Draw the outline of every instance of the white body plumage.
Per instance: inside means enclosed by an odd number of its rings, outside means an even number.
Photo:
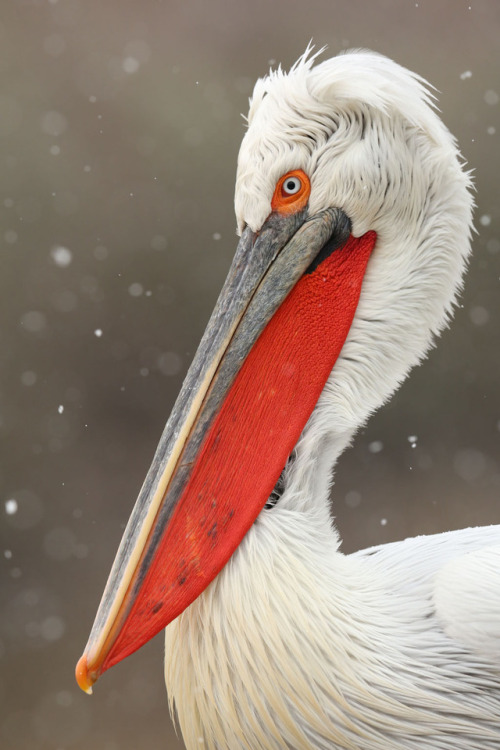
[[[166,684],[188,749],[260,750],[296,749],[403,750],[416,748],[468,750],[500,747],[500,526],[413,539],[344,556],[329,514],[329,486],[335,461],[370,414],[386,400],[425,353],[449,318],[469,254],[472,203],[469,178],[462,168],[455,142],[432,109],[432,98],[420,79],[386,58],[367,52],[353,52],[315,66],[307,52],[287,75],[279,70],[256,84],[239,161],[235,203],[239,229],[247,225],[257,232],[267,217],[276,180],[289,170],[303,169],[311,179],[310,213],[335,205],[350,217],[354,236],[375,229],[378,243],[369,263],[353,324],[328,382],[284,472],[284,491],[276,507],[264,509],[225,568],[203,593],[166,630]]]

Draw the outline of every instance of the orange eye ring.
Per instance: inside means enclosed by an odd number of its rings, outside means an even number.
[[[271,207],[273,211],[285,215],[290,215],[304,208],[308,201],[310,194],[310,180],[303,170],[294,170],[285,174],[278,180],[271,203]]]

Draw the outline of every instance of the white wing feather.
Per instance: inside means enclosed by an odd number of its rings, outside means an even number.
[[[434,595],[437,617],[441,622],[447,635],[482,655],[496,660],[500,659],[500,544],[469,552],[453,558],[441,568],[436,577]]]
[[[370,557],[370,566],[389,582],[392,591],[411,598],[415,601],[431,600],[434,606],[435,616],[445,634],[466,649],[497,663],[500,656],[500,525],[472,528],[428,536],[421,536],[390,544],[369,548],[356,553],[354,557],[365,558]]]

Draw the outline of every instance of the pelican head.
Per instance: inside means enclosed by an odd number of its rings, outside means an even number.
[[[385,57],[368,51],[350,51],[319,64],[309,48],[287,74],[280,68],[256,83],[238,160],[235,205],[240,240],[229,275],[159,445],[120,546],[77,676],[80,685],[88,691],[99,675],[167,626],[166,681],[188,746],[196,748],[199,736],[212,748],[311,747],[354,747],[352,726],[341,740],[338,728],[352,685],[334,688],[333,708],[325,707],[325,680],[335,683],[335,668],[324,666],[329,639],[341,638],[343,655],[333,664],[342,671],[363,612],[370,619],[373,579],[363,582],[357,613],[338,585],[344,568],[329,510],[328,489],[335,460],[367,417],[386,400],[425,353],[451,316],[470,248],[472,203],[470,184],[454,139],[436,114],[433,95],[425,81]],[[347,581],[358,580],[351,566]]]

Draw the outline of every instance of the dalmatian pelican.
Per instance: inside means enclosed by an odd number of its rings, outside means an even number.
[[[77,666],[77,681],[87,693],[100,675],[166,627],[165,675],[171,710],[175,712],[187,748],[218,750],[417,750],[475,750],[500,747],[500,525],[408,539],[344,556],[329,508],[330,479],[337,459],[372,412],[384,403],[426,353],[452,314],[470,251],[472,206],[471,183],[455,141],[437,115],[432,92],[424,80],[385,57],[366,51],[350,51],[319,64],[309,48],[287,74],[280,67],[256,83],[239,156],[235,198],[239,242],[231,269],[163,435],[123,537],[86,649]]]

